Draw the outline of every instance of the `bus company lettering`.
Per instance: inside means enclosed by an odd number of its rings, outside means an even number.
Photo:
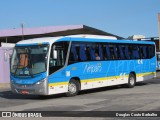
[[[84,67],[85,65],[83,73],[87,72],[88,73],[92,73],[90,74],[94,73],[101,72],[102,68],[101,64],[92,65],[88,63],[86,63],[85,62]]]

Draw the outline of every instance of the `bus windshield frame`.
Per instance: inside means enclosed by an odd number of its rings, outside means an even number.
[[[36,45],[20,46],[16,46],[14,49],[11,61],[11,74],[15,76],[29,76],[33,77],[34,75],[42,73],[46,71],[47,71],[47,62],[48,58],[49,44],[39,44],[41,45]]]

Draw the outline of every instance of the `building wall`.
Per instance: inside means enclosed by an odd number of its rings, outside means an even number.
[[[5,85],[10,83],[10,59],[13,49],[12,47],[0,47],[0,87],[4,87]]]

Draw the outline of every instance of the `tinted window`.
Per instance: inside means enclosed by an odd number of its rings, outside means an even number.
[[[72,61],[69,63],[72,63],[82,61],[87,61],[104,60],[122,60],[139,59],[148,59],[154,56],[155,54],[155,49],[154,45],[149,45],[135,44],[131,44],[113,43],[102,43],[82,42],[73,42],[71,49],[70,54],[69,60]]]

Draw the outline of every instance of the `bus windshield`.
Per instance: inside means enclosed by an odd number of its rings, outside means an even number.
[[[41,45],[37,45],[27,46],[17,46],[15,47],[11,61],[11,74],[13,74],[15,76],[29,76],[33,77],[33,75],[41,73],[46,71],[48,50],[49,49],[49,45],[45,44]]]

